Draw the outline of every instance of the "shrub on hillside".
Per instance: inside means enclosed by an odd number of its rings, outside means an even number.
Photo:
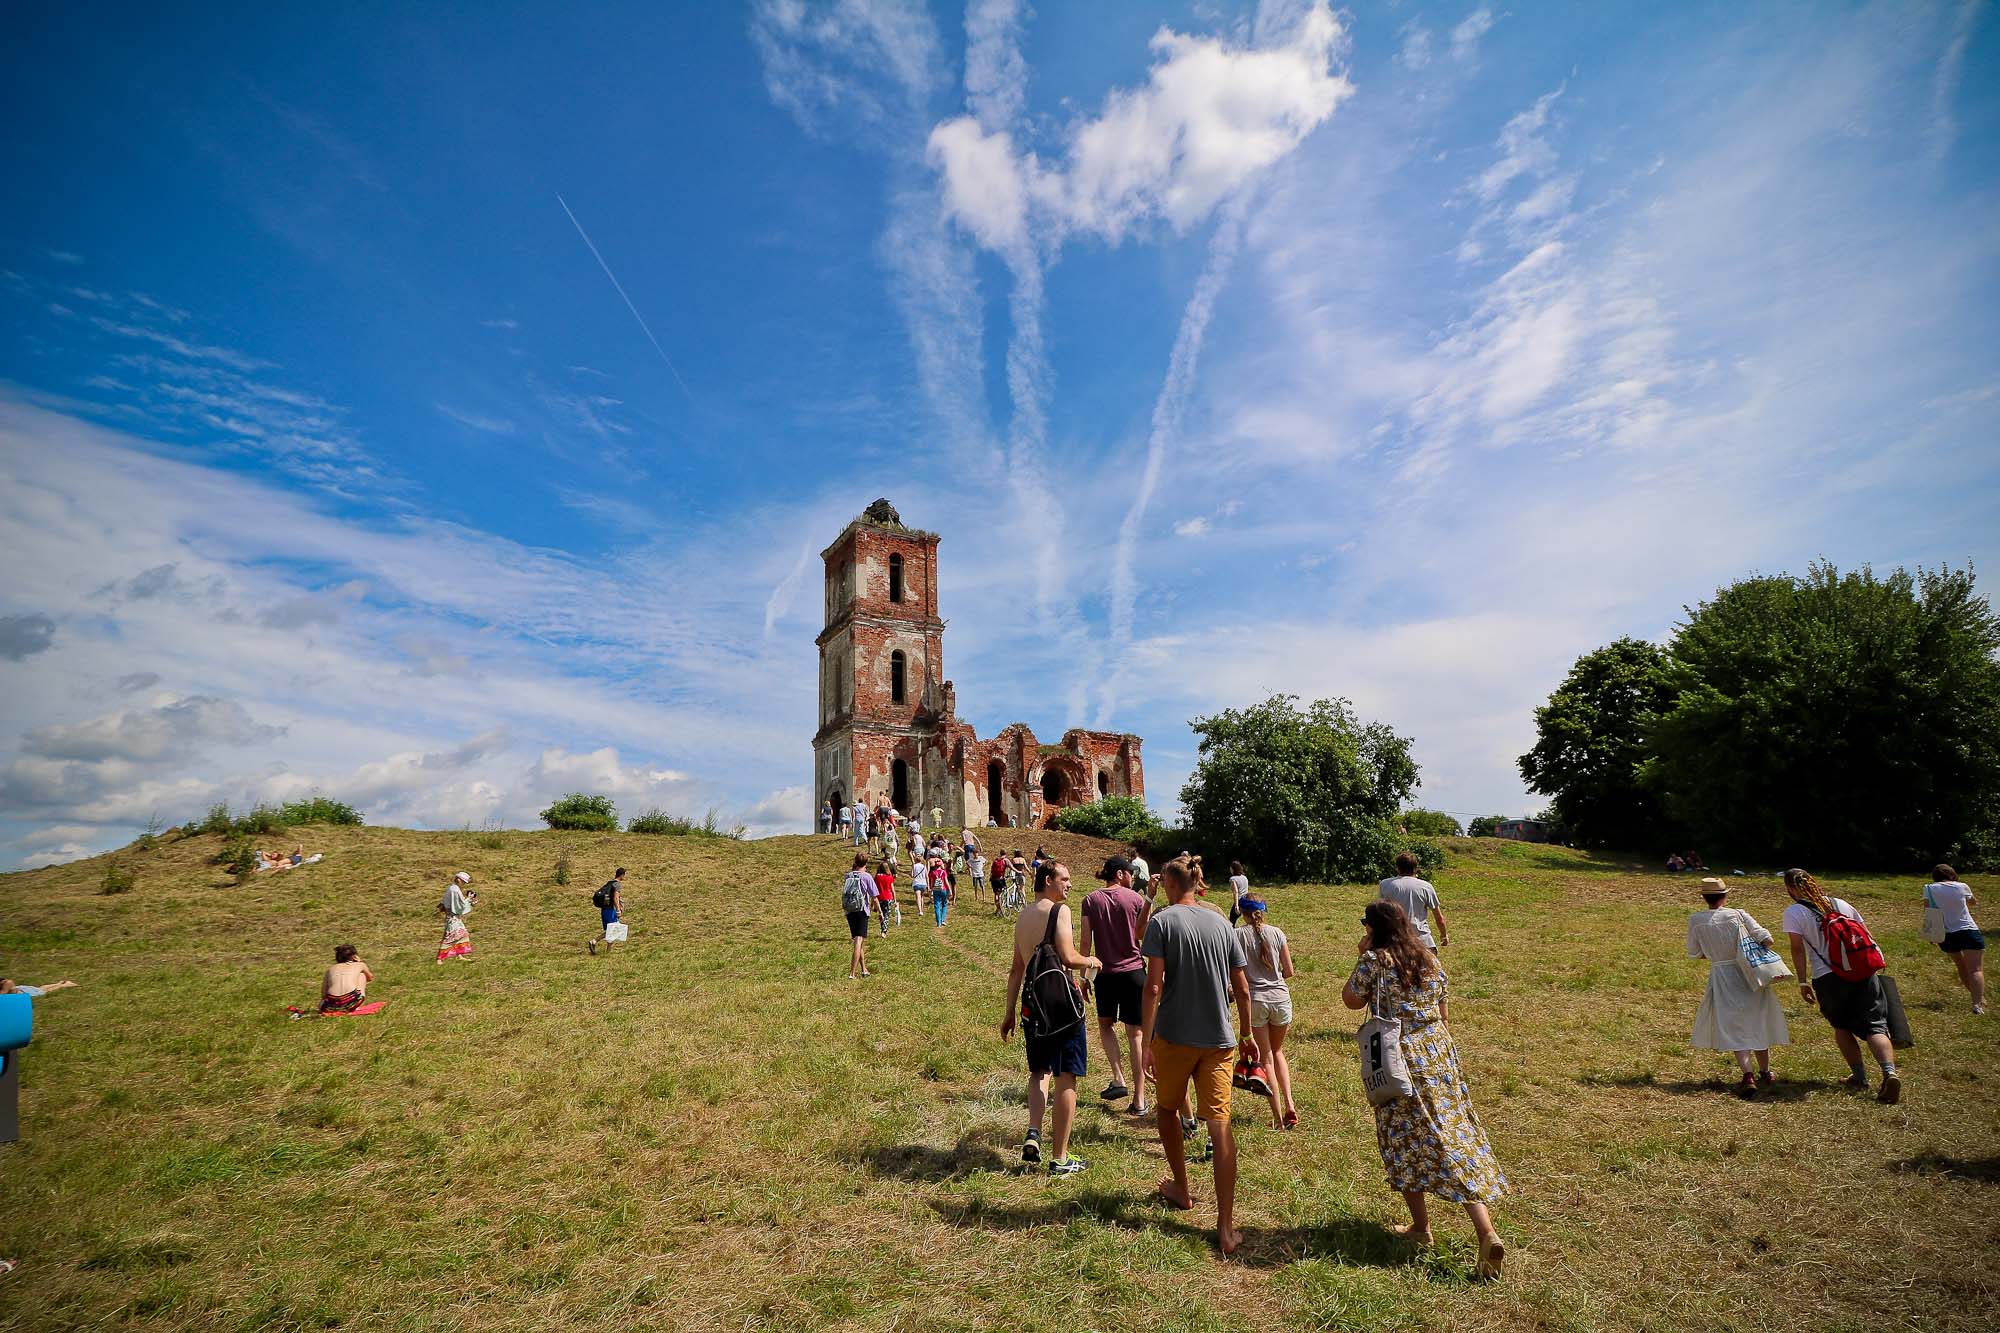
[[[286,825],[326,824],[356,826],[364,824],[363,816],[349,804],[316,794],[304,799],[285,803],[279,810],[280,816]]]
[[[1415,808],[1402,813],[1400,822],[1411,836],[1434,838],[1462,836],[1463,830],[1457,819],[1448,813],[1420,808]]]
[[[574,792],[564,795],[539,814],[552,829],[588,831],[617,831],[618,817],[614,802],[606,795]]]
[[[1136,844],[1155,837],[1163,831],[1163,825],[1139,797],[1111,796],[1082,805],[1065,808],[1056,814],[1055,827],[1061,831]]]
[[[224,866],[239,882],[246,879],[254,872],[256,863],[255,847],[249,837],[242,835],[232,835],[213,858],[215,863]]]
[[[232,821],[231,831],[238,835],[260,835],[271,836],[287,832],[287,822],[279,807],[260,802],[248,812]]]
[[[204,820],[189,825],[194,832],[204,834],[217,834],[227,836],[232,832],[232,818],[227,802],[218,802],[210,807]]]
[[[628,821],[625,831],[642,834],[741,839],[747,831],[741,824],[725,830],[718,824],[716,811],[712,806],[699,823],[691,819],[672,815],[659,808],[655,807]]]
[[[558,886],[566,886],[570,883],[572,866],[570,849],[565,845],[559,847],[553,871],[553,881]]]
[[[100,889],[101,894],[112,895],[130,892],[136,887],[137,878],[136,872],[116,861],[110,861],[106,866]]]

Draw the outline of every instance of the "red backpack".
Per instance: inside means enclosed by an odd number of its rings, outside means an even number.
[[[1885,961],[1882,953],[1863,923],[1857,919],[1836,910],[1820,918],[1825,955],[1834,975],[1845,981],[1862,983],[1885,968]]]

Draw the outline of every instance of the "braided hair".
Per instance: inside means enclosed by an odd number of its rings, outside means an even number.
[[[1830,897],[1816,878],[1809,872],[1801,868],[1791,868],[1784,871],[1783,880],[1792,898],[1823,917],[1833,915],[1835,910]]]

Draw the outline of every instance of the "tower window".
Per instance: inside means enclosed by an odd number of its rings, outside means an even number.
[[[892,554],[889,558],[889,600],[894,603],[901,603],[904,599],[904,560],[901,554]]]
[[[906,699],[906,679],[907,675],[905,654],[899,650],[891,654],[891,699],[893,703],[903,703]]]
[[[1097,778],[1097,787],[1100,800],[1108,796],[1110,784],[1108,774],[1100,771]]]

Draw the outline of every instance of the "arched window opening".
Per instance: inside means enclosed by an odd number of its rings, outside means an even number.
[[[1100,800],[1110,795],[1110,784],[1108,774],[1100,771],[1097,778],[1098,795]]]
[[[904,599],[904,560],[901,554],[892,554],[889,559],[889,600],[894,603],[901,603]]]
[[[1044,773],[1041,782],[1041,789],[1045,805],[1053,807],[1063,804],[1066,787],[1062,774],[1058,770],[1050,769]]]
[[[892,781],[892,806],[899,811],[908,811],[910,807],[910,798],[907,763],[901,759],[894,759],[892,763],[891,775]]]
[[[988,793],[987,806],[989,816],[996,825],[1005,825],[1003,800],[1005,776],[1005,769],[1003,764],[997,761],[990,761],[987,767],[987,781]]]
[[[900,704],[906,702],[906,680],[907,676],[906,657],[899,649],[891,654],[891,698],[893,703]]]

